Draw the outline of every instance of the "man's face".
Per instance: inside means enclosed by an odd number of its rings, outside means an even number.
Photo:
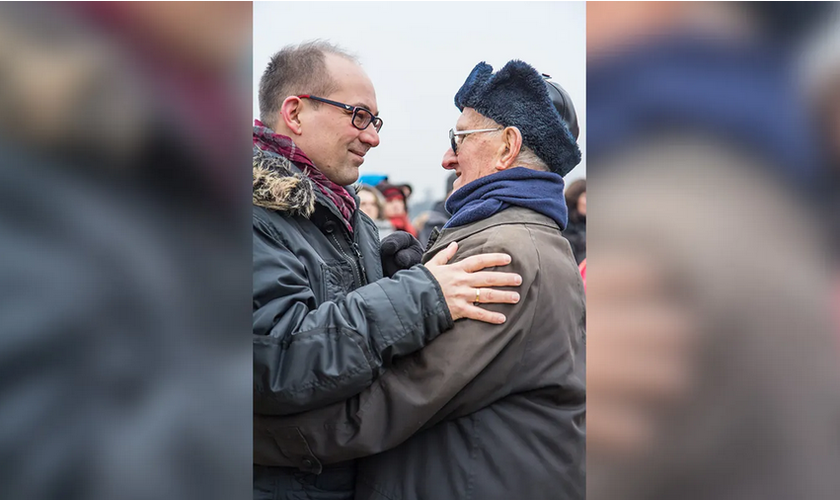
[[[372,124],[364,130],[356,129],[352,123],[352,114],[336,106],[303,98],[300,115],[301,133],[295,140],[297,144],[313,162],[320,171],[332,181],[340,185],[350,185],[359,178],[359,167],[364,161],[364,156],[370,148],[376,147],[379,143],[379,136]],[[374,88],[370,80],[361,68],[353,62],[332,54],[326,54],[326,66],[332,77],[339,85],[338,91],[319,97],[355,106],[364,107],[377,115],[378,110]]]
[[[454,170],[457,176],[453,184],[453,193],[461,187],[471,182],[496,172],[495,166],[497,153],[501,144],[501,135],[497,132],[483,132],[457,137],[458,145],[458,151],[457,155],[452,151],[451,147],[445,152],[442,163],[443,169]],[[470,130],[487,128],[482,116],[471,108],[465,108],[455,125],[455,130]]]

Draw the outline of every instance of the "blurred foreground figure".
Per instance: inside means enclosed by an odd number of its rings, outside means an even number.
[[[588,4],[588,180],[594,215],[588,229],[588,416],[588,499],[840,499],[840,399],[837,343],[830,324],[830,276],[822,223],[806,195],[819,192],[826,168],[790,65],[795,40],[823,8],[817,5],[696,3],[599,3]]]
[[[1,4],[0,15],[0,273],[5,298],[0,303],[0,368],[3,374],[0,392],[0,490],[4,499],[138,499],[239,499],[250,493],[249,346],[241,336],[249,321],[250,253],[246,228],[248,135],[241,125],[249,117],[250,4]]]
[[[810,37],[801,58],[801,77],[808,93],[808,99],[818,131],[820,142],[826,152],[827,180],[821,201],[829,223],[832,242],[832,250],[836,287],[838,291],[835,307],[835,315],[838,320],[838,335],[840,339],[840,11],[835,10],[833,17]]]

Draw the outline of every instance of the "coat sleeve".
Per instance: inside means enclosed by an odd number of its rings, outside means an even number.
[[[285,415],[310,410],[352,397],[370,385],[392,361],[395,356],[403,356],[423,347],[453,324],[445,299],[436,281],[425,267],[418,266],[400,273],[396,279],[383,279],[360,288],[333,302],[326,302],[317,307],[304,265],[293,253],[255,221],[253,243],[253,329],[254,413],[266,415]]]
[[[504,360],[499,359],[502,352],[522,340],[533,316],[533,294],[538,292],[536,287],[531,287],[537,272],[533,264],[527,270],[522,263],[533,259],[507,245],[488,244],[456,254],[455,261],[480,253],[507,252],[514,256],[512,264],[496,270],[521,273],[523,279],[520,304],[483,304],[485,308],[504,313],[508,319],[503,325],[493,325],[473,320],[458,320],[452,330],[412,356],[400,358],[370,387],[350,400],[311,412],[273,420],[272,424],[282,434],[295,437],[286,444],[282,438],[277,441],[286,463],[275,464],[307,468],[315,460],[321,463],[332,463],[375,454],[397,446],[417,432],[443,420],[472,413],[507,395],[509,378],[519,358],[515,356],[504,356]],[[307,446],[296,446],[303,439]],[[492,362],[492,370],[486,370]]]

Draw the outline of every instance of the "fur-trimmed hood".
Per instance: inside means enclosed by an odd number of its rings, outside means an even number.
[[[258,151],[253,155],[253,205],[288,213],[290,215],[300,215],[307,218],[314,212],[316,196],[314,183],[301,172],[297,170],[287,158]]]

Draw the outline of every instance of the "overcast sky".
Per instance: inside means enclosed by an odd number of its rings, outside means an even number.
[[[585,2],[254,2],[254,118],[259,116],[257,97],[258,81],[271,55],[286,45],[319,38],[330,41],[357,55],[375,87],[380,116],[383,120],[380,145],[369,152],[361,169],[361,174],[386,173],[392,182],[413,184],[415,201],[430,197],[438,200],[443,196],[447,172],[439,165],[449,143],[448,134],[460,114],[453,102],[454,95],[478,61],[487,61],[496,71],[512,58],[524,60],[562,85],[573,98],[581,128],[579,143],[584,154],[582,163],[566,176],[566,182],[585,176],[586,151],[585,146]]]

